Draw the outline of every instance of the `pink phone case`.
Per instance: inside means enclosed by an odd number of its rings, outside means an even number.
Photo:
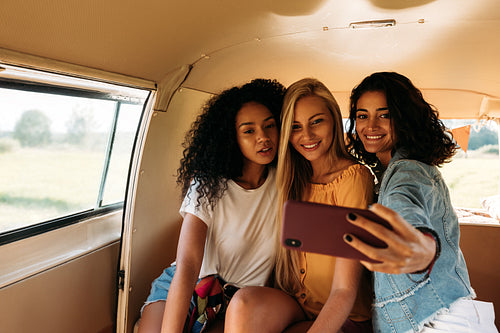
[[[366,243],[379,248],[386,247],[386,243],[364,230],[348,222],[346,216],[351,212],[370,219],[381,224],[390,229],[392,229],[388,222],[372,212],[367,210],[299,201],[289,200],[284,203],[281,242],[286,248],[335,256],[366,261],[375,262],[346,243],[343,239],[344,234],[349,233],[354,235]]]

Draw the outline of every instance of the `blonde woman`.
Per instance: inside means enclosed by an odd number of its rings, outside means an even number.
[[[369,278],[358,261],[290,250],[279,247],[276,269],[276,283],[279,289],[259,287],[246,288],[237,292],[230,303],[226,317],[226,331],[231,332],[335,332],[371,332]],[[365,208],[372,202],[373,179],[367,168],[355,162],[345,147],[341,115],[338,105],[330,91],[318,80],[308,78],[293,83],[287,90],[282,111],[282,128],[278,159],[277,179],[279,208],[278,219],[281,220],[283,203],[290,199],[361,208]]]

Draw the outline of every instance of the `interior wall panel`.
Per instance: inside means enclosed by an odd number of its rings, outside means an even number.
[[[153,112],[149,127],[140,168],[133,220],[133,229],[131,242],[130,281],[126,319],[126,331],[131,332],[135,323],[139,318],[141,308],[150,291],[151,282],[175,259],[178,238],[182,219],[178,211],[181,203],[181,196],[180,189],[176,183],[176,171],[180,164],[183,149],[182,145],[185,135],[193,121],[200,112],[202,104],[209,98],[210,94],[189,89],[181,88],[174,95],[167,112]]]
[[[110,333],[114,332],[114,321],[116,302],[116,275],[118,264],[119,241],[105,247],[29,278],[0,289],[0,331],[12,333],[32,333]]]

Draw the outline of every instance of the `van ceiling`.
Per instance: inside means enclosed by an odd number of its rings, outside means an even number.
[[[446,96],[448,109],[469,103],[477,107],[484,96],[500,99],[500,0],[253,0],[249,1],[213,0],[174,1],[170,0],[54,0],[50,1],[26,0],[3,0],[0,15],[0,48],[16,51],[157,82],[183,65],[194,65],[184,86],[205,91],[212,92],[259,77],[276,78],[287,85],[305,76],[315,77],[323,81],[345,104],[349,91],[368,73],[385,70],[398,71],[410,77],[417,86],[437,96]],[[395,19],[395,26],[376,28],[349,28],[350,22]],[[456,104],[458,98],[464,98],[464,102]]]

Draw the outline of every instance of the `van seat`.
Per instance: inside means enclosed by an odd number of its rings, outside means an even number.
[[[500,225],[475,224],[461,223],[460,226],[461,233],[460,246],[466,260],[472,286],[476,292],[478,300],[493,302],[495,307],[495,325],[500,329],[500,253],[498,249],[500,246]],[[140,319],[134,325],[133,333],[137,333]]]
[[[498,329],[500,325],[500,253],[499,249],[500,245],[500,224],[472,224],[460,223],[460,230],[461,232],[460,245],[465,258],[472,286],[476,292],[478,300],[493,302],[495,309],[495,323]]]

